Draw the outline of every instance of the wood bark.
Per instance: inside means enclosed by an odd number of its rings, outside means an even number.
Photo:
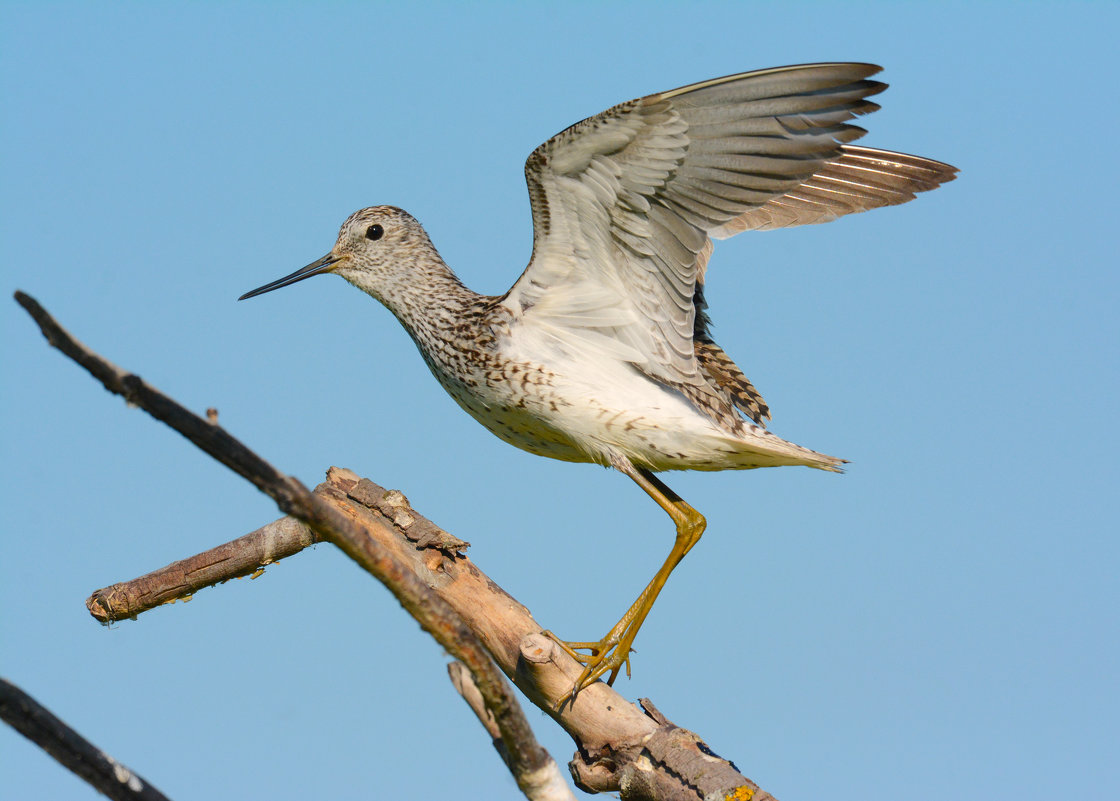
[[[668,722],[648,701],[639,709],[602,682],[593,683],[560,709],[555,708],[582,668],[550,640],[526,608],[490,579],[462,552],[466,546],[411,508],[402,493],[385,489],[344,469],[332,468],[325,483],[310,494],[298,481],[282,474],[215,424],[193,414],[136,377],[112,365],[71,337],[31,297],[17,292],[16,299],[33,316],[49,342],[90,372],[107,387],[168,425],[271,496],[288,516],[216,549],[189,558],[142,577],[95,592],[86,604],[102,623],[134,616],[157,605],[188,596],[203,586],[248,574],[319,539],[333,543],[391,589],[409,613],[466,668],[456,687],[474,686],[482,700],[480,719],[502,744],[499,750],[524,792],[535,799],[554,796],[528,794],[548,771],[549,758],[537,744],[520,709],[495,666],[571,736],[579,749],[569,766],[577,785],[588,792],[618,792],[628,801],[723,799],[769,801],[773,798],[740,774],[733,764],[713,754],[698,736]]]

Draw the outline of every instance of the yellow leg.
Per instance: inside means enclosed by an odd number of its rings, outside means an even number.
[[[650,582],[614,627],[599,642],[565,642],[546,632],[564,648],[566,652],[585,666],[571,689],[557,704],[557,709],[566,701],[574,698],[579,691],[610,671],[607,683],[612,685],[623,665],[630,676],[629,655],[636,635],[672,571],[699,540],[706,526],[704,517],[669,488],[648,470],[627,465],[618,468],[637,483],[676,523],[676,539],[669,556]],[[587,650],[589,654],[579,654],[577,650]]]

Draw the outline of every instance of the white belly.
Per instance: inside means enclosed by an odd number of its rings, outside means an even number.
[[[535,454],[566,461],[618,465],[621,459],[652,470],[717,470],[800,464],[832,469],[840,461],[787,442],[749,421],[739,436],[724,431],[678,392],[645,376],[628,362],[598,352],[590,353],[568,342],[559,344],[520,328],[521,336],[499,338],[498,348],[485,352],[474,351],[467,360],[461,352],[450,353],[455,364],[443,364],[431,353],[424,354],[433,373],[457,403],[501,440]]]

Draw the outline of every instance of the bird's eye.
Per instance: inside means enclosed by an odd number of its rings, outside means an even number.
[[[384,228],[379,224],[373,224],[366,229],[365,236],[371,240],[378,240],[384,235]]]

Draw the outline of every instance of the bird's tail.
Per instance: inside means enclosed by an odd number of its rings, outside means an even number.
[[[762,467],[801,465],[837,473],[843,472],[843,466],[847,460],[821,453],[785,440],[761,427],[752,425],[741,436],[727,441],[733,450],[733,459],[736,469],[748,469]]]

